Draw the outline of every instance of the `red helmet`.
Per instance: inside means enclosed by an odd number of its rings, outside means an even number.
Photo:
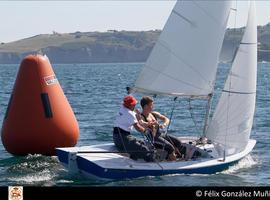
[[[128,107],[128,106],[132,105],[130,106],[135,106],[137,104],[137,100],[132,96],[126,96],[125,98],[124,96],[123,102],[124,106]]]

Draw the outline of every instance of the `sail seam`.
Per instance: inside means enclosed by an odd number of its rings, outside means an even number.
[[[182,15],[178,12],[174,10],[172,10],[172,13],[176,14],[177,16],[181,18],[185,21],[189,23],[190,25],[195,26],[195,24],[190,20]]]
[[[145,65],[145,67],[150,69],[161,74],[170,78],[174,80],[190,86],[197,89],[204,90],[204,89],[193,85],[193,84],[188,83],[182,80],[178,79],[163,72],[155,69],[156,68],[151,67],[147,65]]]
[[[246,110],[246,105],[244,105],[245,107],[239,107],[239,109],[236,105],[235,108],[236,106],[238,111],[239,110],[241,109],[241,112],[237,113],[238,112],[231,113],[231,116],[230,121],[233,121],[239,118],[240,115],[241,117],[243,111],[244,112]],[[224,125],[225,123],[225,119],[223,122],[219,123],[219,127],[225,126]],[[239,106],[241,106],[240,104]],[[224,113],[223,111],[222,113]],[[235,114],[236,113],[238,114]]]
[[[230,119],[231,121],[237,119],[237,117],[239,117],[246,109],[246,107],[250,106],[251,103],[245,104],[247,105],[243,104],[241,101],[237,104],[236,104],[232,107],[230,108],[234,110],[236,107],[239,112],[237,115],[232,115]],[[221,110],[220,112],[216,113],[213,119],[220,118],[223,116],[224,116],[224,112],[227,110],[225,109]],[[220,124],[219,122],[219,126],[223,126],[225,124],[224,120],[225,121],[224,119]],[[222,107],[220,108],[224,107],[225,102],[224,102],[218,107]],[[232,114],[234,114],[233,112]]]
[[[160,41],[162,40],[156,42],[158,43],[162,46],[174,56],[188,67],[191,69],[200,76],[203,81],[205,81],[205,82],[211,89],[213,88],[201,73],[195,69],[194,68],[194,67],[181,58],[171,50],[164,44]]]
[[[257,43],[249,43],[241,42],[240,45],[242,44],[243,45],[257,45]]]
[[[244,92],[232,91],[226,90],[222,90],[222,92],[230,93],[237,94],[256,94],[256,92]]]
[[[232,138],[227,140],[229,141],[227,142],[231,142],[227,144],[227,146],[230,146],[230,143],[232,144],[233,143],[238,143],[236,144],[243,143],[245,144],[246,143],[244,139],[244,141],[235,141],[235,138]],[[221,139],[225,136],[223,134],[222,137],[216,137],[216,139],[212,139],[212,141],[216,142],[221,143],[221,141],[218,142],[218,140],[223,140]],[[236,136],[241,134],[235,134],[234,134]],[[242,134],[244,133],[240,133]]]
[[[207,12],[206,10],[199,5],[197,5],[199,4],[193,1],[192,3],[194,3],[198,8],[204,12],[204,14],[214,21],[216,25],[220,26],[220,24],[218,20]]]
[[[176,94],[178,93],[172,93],[160,92],[152,90],[145,89],[138,87],[135,86],[131,89],[136,90],[133,92],[146,93],[144,94],[158,95],[162,95],[160,96],[165,95],[174,96],[183,97],[187,97],[193,99],[207,99],[208,97],[208,95],[195,95],[180,93]]]
[[[219,134],[219,136],[224,136],[225,137],[226,135],[227,134],[223,132],[225,132],[227,128],[225,126],[224,128],[219,130],[219,133],[223,133],[225,134]],[[249,127],[244,130],[245,131],[239,132],[231,133],[228,135],[232,136],[230,135],[236,135],[241,134],[247,130],[251,128]],[[228,130],[234,129],[239,127],[239,124],[234,124],[229,127],[228,126]]]

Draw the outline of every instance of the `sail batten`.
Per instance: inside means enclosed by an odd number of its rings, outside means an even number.
[[[132,93],[136,92],[144,94],[156,96],[156,95],[161,96],[170,96],[183,98],[194,99],[209,99],[209,96],[212,94],[206,95],[195,95],[180,93],[164,93],[157,91],[146,90],[146,89],[135,87],[129,87],[127,88],[128,92],[128,93]]]
[[[152,71],[161,72],[159,73],[170,78],[174,80],[179,82],[179,83],[187,85],[193,87],[197,89],[199,89],[203,90],[204,89],[200,87],[192,84],[193,83],[189,83],[182,80],[178,79],[174,77],[169,74],[164,73],[155,69],[156,68],[153,68],[146,66],[147,67],[150,69],[154,70]]]
[[[237,91],[233,91],[229,90],[231,91],[227,90],[222,90],[222,92],[231,93],[238,94],[242,94],[246,95],[251,94],[256,94],[256,92],[243,92]]]
[[[231,1],[177,1],[164,27],[164,28],[149,57],[134,85],[133,91],[138,92],[137,88],[141,88],[140,91],[155,91],[158,93],[178,96],[178,94],[185,96],[207,96],[213,92],[219,56],[223,41],[230,12]]]
[[[182,58],[181,59],[180,55],[175,55],[177,54],[173,52],[173,51],[166,47],[167,46],[163,44],[162,41],[156,41],[161,45],[176,58],[179,62],[179,64],[182,63],[182,66],[186,68],[189,68],[196,73],[197,73],[198,77],[205,81],[205,83],[209,84],[206,78],[194,67],[188,63]],[[198,89],[202,89],[203,88],[199,87],[193,86]],[[146,64],[145,67],[149,67],[149,68],[151,67]],[[156,69],[152,67],[153,71],[154,70]],[[192,85],[192,83],[187,84],[190,85]],[[162,74],[162,71],[159,72]],[[184,84],[184,81],[180,81],[183,82]]]
[[[255,110],[256,94],[257,70],[257,29],[255,9],[255,2],[251,0],[247,24],[242,40],[236,53],[233,61],[232,66],[213,116],[206,134],[206,136],[214,142],[222,146],[228,155],[229,154],[240,152],[245,148],[249,140],[252,127],[254,114]]]
[[[219,25],[220,21],[213,16],[206,10],[198,4],[197,5],[196,1],[192,1],[193,3],[205,13],[205,15],[212,19],[214,23],[217,23],[215,24],[219,26],[220,24]],[[227,22],[226,25],[224,26],[227,26]]]
[[[190,20],[185,17],[176,11],[175,10],[171,10],[173,11],[171,12],[175,14],[187,22],[191,25],[195,27],[195,24]]]

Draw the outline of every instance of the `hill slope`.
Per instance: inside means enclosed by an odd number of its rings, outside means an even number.
[[[32,37],[9,43],[0,43],[0,63],[18,63],[27,55],[33,53],[42,53],[47,55],[50,59],[52,63],[95,63],[118,62],[145,62],[149,55],[160,33],[159,29],[152,31],[143,31],[139,32],[131,31],[119,31],[97,32],[81,32],[58,34],[60,33],[47,34],[43,34]],[[229,61],[234,53],[234,49],[239,44],[245,28],[240,28],[238,29],[228,29],[226,33],[222,51],[220,58],[221,61]],[[258,32],[259,48],[258,57],[259,61],[270,61],[270,23],[266,25],[258,27]]]

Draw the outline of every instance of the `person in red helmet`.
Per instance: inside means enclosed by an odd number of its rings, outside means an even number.
[[[135,128],[138,132],[146,133],[146,129],[142,126],[139,123],[136,116],[135,107],[137,103],[137,100],[132,96],[125,96],[123,100],[123,103],[118,113],[117,114],[114,125],[113,134],[113,139],[114,143],[119,150],[122,151],[129,153],[131,158],[136,160],[137,159],[143,159],[148,162],[150,162],[154,161],[154,156],[153,154],[143,140],[140,140],[131,135],[131,131]]]

